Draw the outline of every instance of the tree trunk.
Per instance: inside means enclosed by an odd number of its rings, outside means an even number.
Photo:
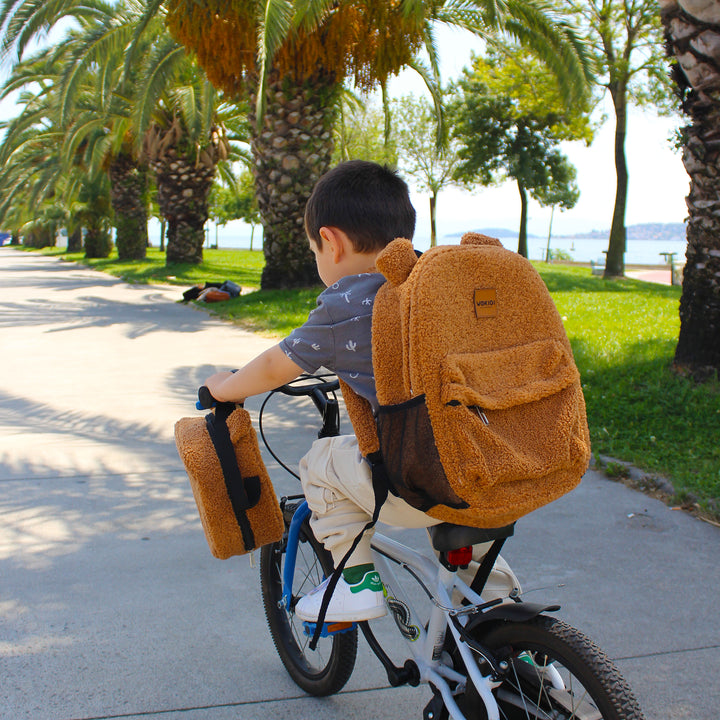
[[[89,259],[96,258],[108,258],[112,250],[112,240],[109,233],[102,229],[87,228],[87,232],[85,238],[85,257]]]
[[[256,187],[258,204],[264,230],[263,246],[266,262],[260,284],[263,289],[302,287],[318,284],[319,280],[304,228],[304,207],[315,183],[330,167],[333,145],[332,128],[335,116],[334,95],[340,91],[333,73],[317,75],[312,83],[295,84],[286,77],[281,81],[274,80],[269,83],[266,96],[266,108],[262,125],[259,129],[253,112],[250,118],[254,164],[253,171]]]
[[[19,246],[20,244],[20,236],[19,232],[15,231],[13,231],[11,235],[11,240],[10,245],[15,246]]]
[[[437,244],[436,221],[436,206],[437,196],[434,192],[430,197],[429,204],[430,202],[430,214],[431,234],[430,243],[431,247],[435,247]]]
[[[518,179],[517,184],[521,202],[521,215],[518,242],[518,254],[526,258],[528,257],[527,234],[528,201],[527,192],[522,182]]]
[[[139,167],[129,154],[121,153],[114,159],[109,168],[109,175],[111,187],[111,201],[115,213],[116,241],[119,259],[145,259],[148,242],[147,224],[148,220],[146,200],[147,188],[147,174],[145,168]]]
[[[683,130],[685,141],[682,159],[691,181],[688,198],[687,254],[680,308],[681,327],[674,362],[677,369],[688,371],[701,378],[720,371],[720,144],[717,137],[720,124],[720,2],[703,4],[662,0],[661,7],[669,50],[674,54],[679,64],[672,70],[682,97],[682,107],[692,123]]]
[[[54,231],[49,226],[38,225],[33,227],[24,234],[23,244],[28,247],[37,248],[55,247],[56,242]]]
[[[156,175],[157,199],[161,212],[167,223],[167,241],[166,264],[183,263],[200,264],[203,258],[203,246],[205,238],[204,227],[208,217],[208,197],[215,173],[216,163],[213,157],[214,153],[202,151],[201,156],[206,159],[202,162],[196,163],[194,158],[182,156],[176,148],[170,148],[161,156],[151,160],[151,166]]]
[[[68,243],[67,250],[69,253],[74,252],[81,252],[83,244],[82,231],[82,227],[78,226],[68,234]]]
[[[610,90],[616,117],[615,144],[614,149],[617,184],[615,201],[604,273],[604,277],[624,277],[624,258],[626,250],[626,231],[625,220],[627,201],[628,179],[628,172],[625,154],[625,144],[627,129],[627,119],[626,88],[624,83],[619,81],[611,85]]]

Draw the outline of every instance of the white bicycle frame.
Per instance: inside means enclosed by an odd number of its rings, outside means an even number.
[[[485,704],[488,720],[500,720],[498,705],[492,692],[500,683],[481,673],[477,660],[477,652],[467,644],[453,622],[455,617],[463,626],[484,602],[456,573],[449,570],[436,560],[420,553],[376,531],[372,540],[376,566],[387,592],[387,603],[420,673],[421,681],[432,684],[440,692],[452,720],[467,720],[454,699],[454,694],[463,692],[469,678]],[[418,614],[413,608],[413,601],[403,588],[393,564],[408,572],[423,589],[432,604],[426,629]],[[468,675],[464,675],[455,670],[443,655],[443,647],[447,628],[451,631]],[[565,685],[556,669],[549,666],[549,679],[554,687],[564,691]],[[471,604],[454,604],[451,599],[456,590]],[[456,683],[454,693],[448,681]],[[410,623],[414,614],[417,624]]]

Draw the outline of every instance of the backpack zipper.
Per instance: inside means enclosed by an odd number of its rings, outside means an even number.
[[[489,425],[489,421],[486,415],[481,407],[477,406],[468,406],[468,408],[478,416],[483,423],[487,426]]]
[[[481,421],[487,426],[489,425],[489,421],[482,407],[476,406],[465,406],[469,410],[478,416]],[[463,404],[460,401],[456,400],[452,400],[447,403],[448,406],[458,406]]]

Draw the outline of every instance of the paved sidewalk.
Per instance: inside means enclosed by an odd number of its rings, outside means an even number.
[[[132,286],[74,265],[4,247],[0,249],[0,642],[0,717],[4,720],[79,720],[117,718],[136,720],[250,720],[284,716],[303,719],[360,718],[418,720],[429,695],[426,689],[391,689],[363,641],[355,675],[342,693],[326,700],[306,697],[291,681],[279,662],[264,623],[257,572],[245,557],[216,561],[207,549],[188,482],[173,444],[173,423],[181,416],[194,414],[193,390],[214,368],[236,367],[273,342],[224,324],[191,307],[178,304],[183,289]],[[720,589],[720,530],[589,471],[578,490],[521,521],[506,554],[532,600],[561,602],[560,616],[583,629],[614,658],[637,692],[649,720],[717,720],[720,703],[720,627],[716,610]],[[313,437],[304,419],[293,428],[294,405],[276,411],[270,434],[291,457],[298,457]],[[267,460],[280,493],[297,487]]]

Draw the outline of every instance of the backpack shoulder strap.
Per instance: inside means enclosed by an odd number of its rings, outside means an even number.
[[[339,379],[341,391],[358,443],[361,454],[366,457],[379,450],[379,443],[375,421],[370,403],[359,395],[341,379]]]

